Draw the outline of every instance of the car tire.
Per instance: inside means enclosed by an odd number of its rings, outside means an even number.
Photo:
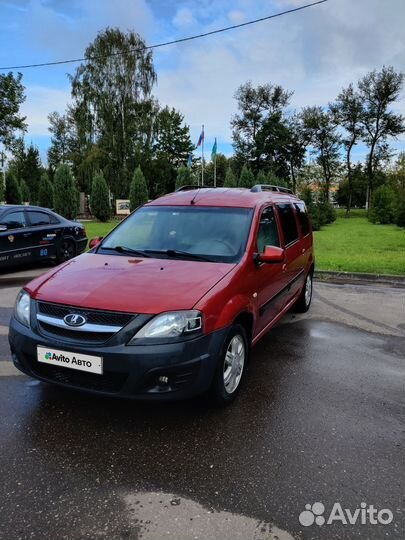
[[[248,361],[249,351],[249,345],[246,332],[243,326],[236,324],[231,326],[227,334],[220,352],[216,369],[210,390],[207,394],[208,403],[218,406],[224,406],[232,402],[236,397],[239,392]]]
[[[64,262],[72,258],[76,255],[76,248],[75,244],[72,240],[63,238],[61,241],[58,252],[57,260],[59,263]]]
[[[314,271],[310,270],[307,275],[302,291],[299,298],[294,306],[294,311],[300,313],[304,313],[308,311],[310,307],[312,299],[313,285],[313,272]]]

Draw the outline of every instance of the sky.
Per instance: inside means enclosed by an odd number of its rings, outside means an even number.
[[[405,71],[405,0],[330,0],[323,4],[298,12],[243,28],[181,44],[168,46],[154,51],[154,61],[158,79],[154,92],[160,103],[181,110],[190,129],[193,141],[197,142],[201,124],[205,125],[206,152],[209,156],[215,136],[218,141],[218,151],[230,155],[232,151],[230,120],[236,112],[235,90],[249,79],[255,85],[264,83],[279,84],[293,92],[290,109],[299,111],[303,106],[320,105],[325,106],[336,98],[341,89],[376,68],[391,64],[398,70]],[[311,0],[73,0],[0,0],[0,66],[7,66],[80,57],[99,31],[108,26],[137,32],[150,44],[171,40],[258,18],[306,4]],[[43,161],[50,141],[47,116],[52,111],[63,113],[70,98],[70,85],[68,75],[74,73],[76,63],[62,66],[22,70],[27,98],[22,110],[27,117],[28,129],[24,140],[39,147]],[[359,145],[354,152],[355,160],[363,160],[366,154],[365,146]],[[395,107],[398,112],[404,113],[404,92]],[[393,143],[397,151],[404,148],[405,136]]]

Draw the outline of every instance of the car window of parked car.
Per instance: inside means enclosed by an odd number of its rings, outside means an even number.
[[[310,233],[310,224],[309,219],[306,208],[305,203],[301,202],[295,204],[296,209],[300,224],[303,237]]]
[[[48,213],[39,211],[28,211],[29,219],[31,226],[35,226],[48,225],[51,223],[50,216]]]
[[[263,253],[266,246],[273,246],[280,247],[279,236],[273,208],[271,207],[263,209],[260,219],[258,232],[257,237],[257,249],[258,253]]]
[[[293,208],[290,204],[284,203],[286,204],[278,204],[277,206],[279,213],[286,246],[294,242],[298,239],[298,230]]]
[[[9,213],[5,216],[0,217],[0,225],[6,226],[8,230],[23,228],[26,226],[26,223],[24,211],[17,211]]]

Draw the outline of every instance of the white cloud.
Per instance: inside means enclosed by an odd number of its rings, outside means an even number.
[[[179,28],[183,29],[191,26],[195,24],[195,19],[194,19],[192,11],[188,8],[180,8],[177,12],[173,20],[174,25]]]
[[[60,90],[43,86],[35,86],[27,87],[27,98],[21,109],[22,114],[26,116],[29,127],[28,132],[28,138],[37,136],[41,136],[49,134],[48,129],[49,125],[48,118],[49,113],[56,111],[62,114],[65,112],[66,106],[70,100],[70,90]]]

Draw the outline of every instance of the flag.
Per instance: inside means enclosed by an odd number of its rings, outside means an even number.
[[[192,154],[190,154],[188,158],[187,166],[190,168],[192,167],[192,161],[193,163]]]
[[[214,162],[217,152],[217,140],[215,137],[215,141],[214,144],[212,148],[211,157],[211,158]]]
[[[199,137],[196,147],[197,148],[203,143],[204,139],[204,130],[202,130]]]

